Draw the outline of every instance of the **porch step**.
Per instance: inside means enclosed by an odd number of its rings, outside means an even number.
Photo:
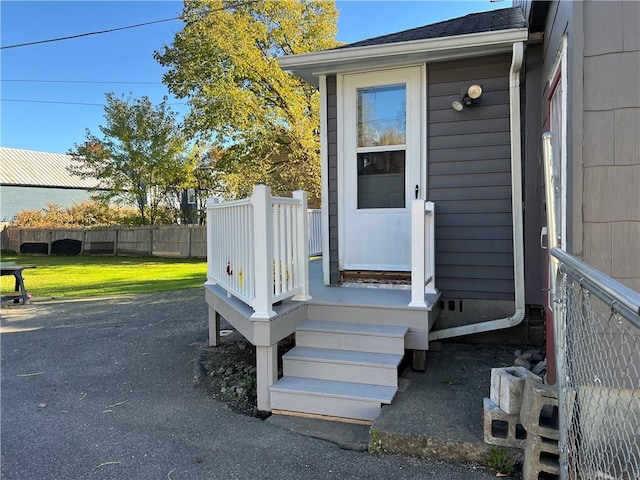
[[[314,414],[345,419],[371,421],[379,415],[382,405],[391,402],[397,390],[398,380],[398,369],[404,354],[404,341],[408,328],[376,324],[354,323],[336,321],[308,320],[301,323],[296,330],[296,346],[283,356],[283,377],[270,388],[271,410]]]
[[[283,356],[283,372],[285,376],[300,377],[328,380],[338,380],[348,382],[376,385],[387,385],[397,387],[398,381],[398,366],[402,360],[403,355],[306,347],[297,346]]]
[[[373,352],[402,355],[404,354],[404,338],[407,332],[407,327],[403,327],[384,325],[315,320],[307,320],[296,328],[296,345],[307,347],[337,349],[341,349],[353,351]]]
[[[270,388],[271,409],[300,412],[329,416],[367,420],[373,420],[379,415],[382,404],[387,404],[391,402],[397,390],[394,386],[370,385],[358,383],[285,376]]]

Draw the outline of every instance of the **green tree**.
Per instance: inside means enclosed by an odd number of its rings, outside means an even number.
[[[311,204],[318,204],[320,195],[319,124],[319,96],[315,87],[280,68],[276,58],[284,55],[305,53],[331,48],[337,45],[335,39],[337,14],[334,3],[321,0],[270,0],[250,2],[213,0],[185,0],[181,18],[185,24],[183,30],[176,34],[172,44],[155,53],[155,59],[168,69],[162,80],[176,97],[188,99],[190,110],[185,122],[188,132],[195,138],[217,142],[223,153],[216,162],[216,169],[222,174],[227,196],[234,198],[249,195],[255,182],[268,184],[276,194],[283,195],[300,188],[308,191]]]
[[[84,178],[91,177],[99,181],[96,198],[106,201],[113,199],[119,202],[135,206],[139,213],[142,224],[156,224],[160,220],[162,211],[169,207],[179,212],[180,191],[193,182],[193,168],[185,154],[186,144],[184,136],[178,125],[175,113],[167,106],[166,98],[155,107],[147,96],[137,99],[130,97],[117,98],[112,92],[106,95],[105,115],[106,124],[99,126],[103,138],[96,137],[87,129],[85,142],[75,146],[69,153],[74,158],[69,172]]]

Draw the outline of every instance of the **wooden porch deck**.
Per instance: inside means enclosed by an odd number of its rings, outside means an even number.
[[[321,259],[312,259],[309,264],[309,292],[312,298],[306,301],[285,300],[273,306],[273,315],[269,318],[252,318],[253,309],[235,297],[231,296],[219,285],[205,283],[205,297],[209,307],[209,343],[216,346],[220,340],[219,333],[221,316],[256,347],[258,370],[257,378],[258,408],[265,411],[275,410],[303,412],[339,417],[372,420],[379,414],[381,403],[390,403],[397,388],[397,367],[406,348],[415,353],[429,350],[428,336],[439,310],[439,294],[428,298],[428,307],[409,307],[412,290],[403,288],[369,288],[365,286],[324,286]],[[277,342],[295,332],[298,350],[290,352],[284,370],[284,378],[277,380]],[[399,346],[394,365],[388,366],[388,350],[396,341],[394,335],[398,336]],[[378,398],[378,389],[389,389],[383,401]]]
[[[411,290],[409,284],[401,288],[389,288],[389,285],[371,286],[329,286],[323,284],[322,258],[314,258],[309,261],[309,288],[312,299],[308,301],[308,305],[347,305],[355,307],[378,307],[407,309],[411,299]],[[429,306],[425,308],[410,308],[414,310],[431,311],[438,301],[440,294],[427,294],[426,298]]]

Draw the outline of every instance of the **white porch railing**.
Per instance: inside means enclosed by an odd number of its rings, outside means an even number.
[[[269,186],[259,185],[254,187],[253,196],[243,200],[219,203],[214,198],[207,201],[207,244],[208,282],[218,285],[254,309],[253,319],[268,319],[274,316],[273,304],[287,298],[304,301],[309,299],[308,258],[308,220],[306,191],[295,191],[292,198],[271,197]]]
[[[421,200],[414,200],[412,204],[411,217],[412,230],[411,275],[411,298],[410,307],[427,307],[426,294],[433,294],[437,293],[435,285],[435,206],[433,202]]]
[[[309,256],[322,255],[322,231],[321,227],[322,213],[321,209],[309,209],[308,212],[309,234]]]

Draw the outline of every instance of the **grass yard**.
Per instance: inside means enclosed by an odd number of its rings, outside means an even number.
[[[17,265],[34,265],[38,268],[25,270],[23,275],[28,293],[35,297],[67,297],[113,295],[136,293],[149,293],[201,287],[206,280],[207,265],[205,259],[174,259],[150,257],[72,256],[55,256],[21,255],[2,251],[1,262],[13,262]],[[0,291],[5,292],[14,290],[14,276],[1,276]]]

